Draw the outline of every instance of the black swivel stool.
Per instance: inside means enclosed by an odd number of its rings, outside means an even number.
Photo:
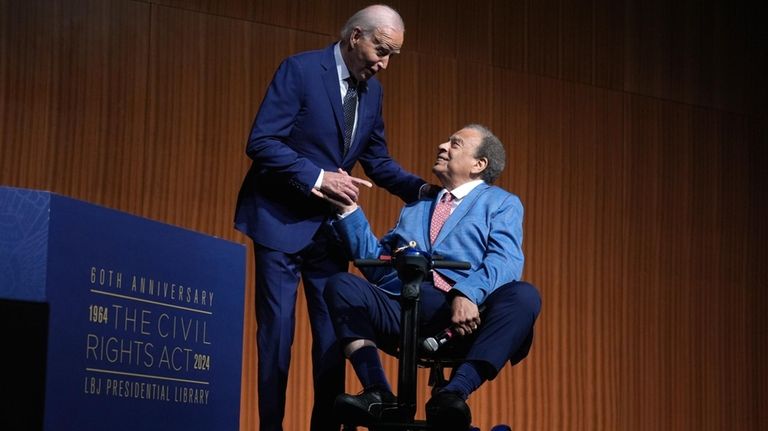
[[[370,431],[411,431],[432,429],[424,420],[415,420],[416,402],[417,366],[430,368],[430,384],[435,390],[446,383],[443,372],[444,368],[453,368],[461,362],[461,357],[441,357],[440,354],[422,355],[418,331],[420,287],[422,282],[432,269],[439,268],[470,269],[470,265],[466,262],[446,261],[410,246],[397,251],[391,260],[361,259],[354,262],[357,267],[391,266],[396,269],[403,286],[400,298],[401,306],[401,333],[398,369],[398,408],[395,414],[370,427]],[[355,430],[357,424],[345,424],[343,430],[348,431]]]

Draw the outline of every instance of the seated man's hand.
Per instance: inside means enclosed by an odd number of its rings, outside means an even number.
[[[456,295],[452,301],[452,322],[457,332],[462,336],[470,334],[476,331],[481,321],[478,306],[466,297],[462,295]]]

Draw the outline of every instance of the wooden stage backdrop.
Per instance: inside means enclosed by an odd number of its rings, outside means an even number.
[[[506,370],[471,399],[475,422],[484,429],[504,421],[517,430],[768,430],[768,364],[767,148],[766,34],[763,18],[734,1],[668,0],[393,0],[408,25],[404,50],[381,76],[385,89],[385,115],[391,151],[404,166],[428,178],[436,146],[468,121],[488,124],[508,146],[508,167],[499,184],[519,195],[526,206],[524,278],[539,286],[544,303],[531,356],[518,367]],[[251,121],[273,72],[283,56],[331,43],[347,15],[368,3],[356,0],[0,0],[0,184],[48,190],[248,244],[231,226],[236,194],[249,162],[243,152]],[[307,430],[310,405],[309,333],[304,304],[300,302],[285,430]],[[246,301],[241,429],[258,428],[256,409],[253,285],[249,282]],[[360,198],[378,233],[384,233],[398,212],[399,202],[376,189]],[[395,361],[386,361],[387,371],[394,377]],[[255,271],[249,257],[249,280]],[[348,378],[350,392],[359,387]]]

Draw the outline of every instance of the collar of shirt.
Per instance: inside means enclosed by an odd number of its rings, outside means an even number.
[[[485,182],[481,179],[478,179],[465,183],[454,189],[450,191],[453,194],[454,198],[452,202],[451,212],[456,209],[463,199],[476,187]],[[447,189],[443,189],[438,193],[437,200],[439,202],[447,191]]]
[[[349,84],[346,80],[350,75],[349,71],[344,62],[340,49],[340,44],[336,43],[334,47],[334,56],[341,94],[342,101],[346,94]]]

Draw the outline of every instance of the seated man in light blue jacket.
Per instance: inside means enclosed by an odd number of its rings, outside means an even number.
[[[438,147],[438,154],[432,170],[444,188],[435,196],[421,199],[404,207],[394,228],[380,241],[376,239],[363,212],[356,204],[339,206],[339,218],[334,225],[352,259],[377,257],[394,253],[391,248],[416,242],[416,247],[449,260],[470,262],[470,270],[441,269],[434,271],[421,290],[419,330],[421,334],[433,334],[450,326],[461,336],[460,342],[465,347],[466,359],[457,369],[451,380],[430,399],[426,406],[427,420],[436,430],[467,430],[472,418],[466,400],[482,383],[495,377],[508,360],[516,364],[528,354],[532,341],[534,324],[541,307],[540,295],[533,286],[520,280],[523,268],[522,235],[523,207],[518,197],[492,184],[506,165],[503,144],[485,127],[473,124],[461,129]],[[395,355],[400,337],[400,307],[398,296],[401,284],[392,268],[368,268],[362,270],[368,281],[347,273],[338,274],[329,280],[324,294],[338,339],[364,388],[360,395],[341,395],[336,401],[337,412],[363,425],[375,424],[386,410],[396,407],[396,398],[392,393],[381,364],[377,348]]]

